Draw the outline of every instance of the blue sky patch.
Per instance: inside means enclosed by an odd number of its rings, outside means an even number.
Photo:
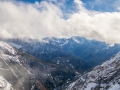
[[[87,8],[89,10],[99,11],[104,12],[113,12],[119,10],[117,8],[120,3],[120,0],[81,0],[83,3],[86,9]],[[61,8],[63,11],[68,13],[76,10],[75,7],[74,3],[75,5],[74,0],[65,0],[67,1],[61,0],[18,0],[16,1],[21,1],[27,3],[35,3],[35,1],[40,2],[44,1],[51,2],[54,4],[58,4],[62,2],[60,1],[64,1],[64,5],[63,3],[64,6],[61,6]]]

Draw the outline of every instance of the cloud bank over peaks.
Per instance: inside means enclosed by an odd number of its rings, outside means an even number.
[[[84,3],[82,1],[78,0],[74,0],[74,2],[78,11],[70,14],[69,18],[67,19],[64,18],[64,14],[59,6],[50,2],[43,1],[41,2],[36,2],[33,4],[21,2],[18,2],[14,0],[5,1],[0,1],[0,37],[3,38],[23,38],[25,37],[36,38],[40,39],[47,36],[48,37],[53,37],[51,36],[58,37],[68,37],[72,36],[77,35],[85,37],[89,39],[95,39],[107,42],[108,43],[120,43],[120,12],[101,12],[88,10],[84,7]],[[64,6],[65,5],[64,2],[63,5]]]

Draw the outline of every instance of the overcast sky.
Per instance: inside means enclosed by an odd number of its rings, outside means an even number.
[[[23,38],[25,37],[36,38],[40,39],[47,36],[50,37],[54,36],[55,37],[68,37],[72,36],[77,35],[88,38],[89,39],[94,39],[102,41],[109,43],[120,43],[120,0],[36,0],[38,1],[32,0],[0,0],[0,37],[5,38]]]

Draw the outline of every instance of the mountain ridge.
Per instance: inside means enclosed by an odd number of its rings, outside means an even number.
[[[60,66],[52,63],[37,59],[37,58],[21,50],[19,50],[11,46],[5,42],[1,41],[0,42],[0,72],[1,76],[2,76],[12,85],[13,89],[20,90],[52,90],[56,87],[60,86],[69,79],[70,79],[76,75],[74,71],[70,69],[63,67]],[[11,88],[7,89],[5,90],[11,90],[9,89]],[[1,88],[3,88],[2,86]]]
[[[107,43],[95,40],[90,40],[83,37],[77,36],[72,36],[74,37],[64,38],[48,37],[43,38],[42,40],[26,38],[24,39],[26,40],[22,39],[12,39],[7,41],[10,43],[12,43],[11,42],[18,45],[17,47],[21,47],[18,49],[21,49],[27,51],[29,53],[34,55],[40,59],[44,60],[48,60],[49,59],[48,55],[44,57],[44,54],[49,53],[53,54],[51,53],[53,52],[55,54],[59,53],[63,54],[63,52],[67,54],[71,55],[75,57],[77,57],[83,60],[93,67],[97,65],[101,64],[105,61],[109,59],[110,59],[111,56],[119,52],[120,50],[120,44],[114,43],[116,44],[107,44]],[[30,49],[31,47],[31,51]],[[49,56],[51,57],[53,56]],[[51,59],[53,58],[49,58]],[[59,55],[58,56],[59,58]]]

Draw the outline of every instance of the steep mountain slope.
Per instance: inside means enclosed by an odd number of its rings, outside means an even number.
[[[23,39],[25,40],[19,39],[11,39],[13,40],[8,40],[8,44],[9,44],[15,47],[25,51],[28,53],[29,53],[35,56],[40,59],[54,63],[60,65],[64,67],[70,68],[76,71],[76,73],[80,73],[85,71],[91,68],[92,67],[79,57],[72,55],[68,53],[67,53],[61,49],[56,44],[56,46],[52,44],[47,41],[43,40],[44,41],[40,41],[35,39]]]
[[[120,90],[120,52],[117,54],[109,60],[104,63],[101,65],[97,66],[91,71],[81,76],[79,76],[79,79],[78,79],[74,82],[68,86],[66,90]]]
[[[12,85],[13,89],[18,90],[52,90],[56,87],[60,86],[65,82],[75,76],[75,72],[73,70],[65,68],[55,64],[48,62],[42,61],[29,54],[28,54],[25,52],[18,50],[14,48],[8,44],[2,41],[0,41],[0,75],[2,76]],[[5,82],[6,84],[6,85],[10,86],[10,85]],[[3,86],[0,87],[1,88],[3,88]],[[0,84],[3,85],[1,82]],[[8,88],[7,90],[9,90]]]

